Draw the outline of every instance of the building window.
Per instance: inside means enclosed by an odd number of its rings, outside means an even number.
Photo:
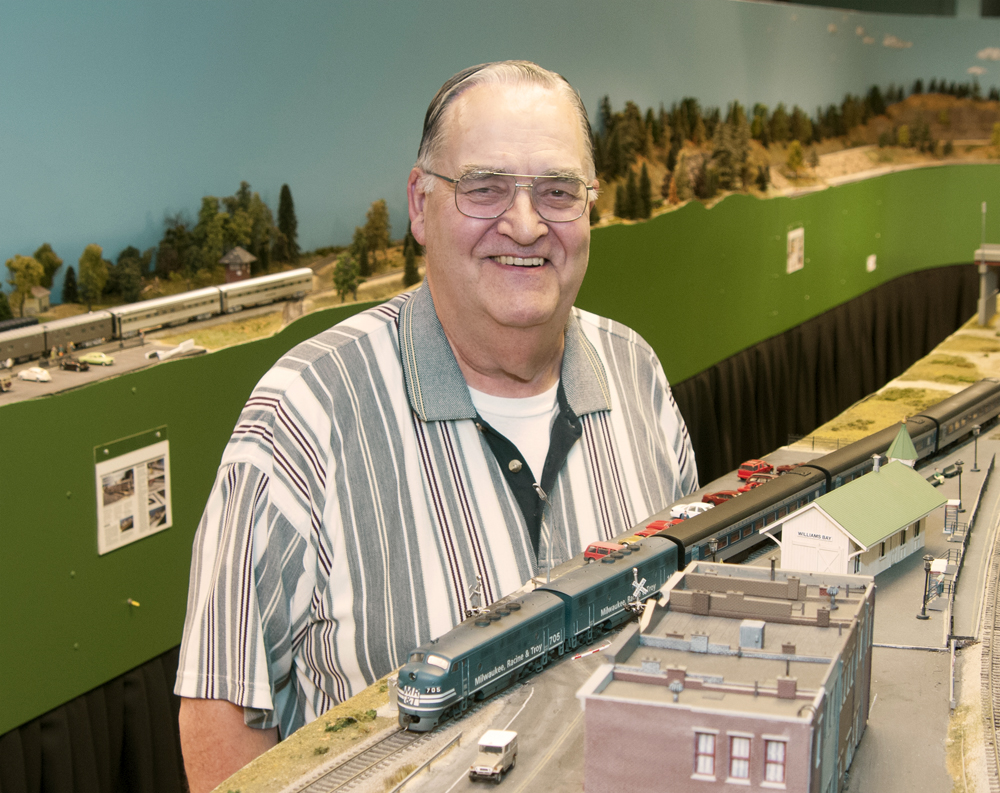
[[[885,556],[886,552],[886,544],[883,540],[880,544],[880,558]]]
[[[715,772],[715,743],[716,735],[707,733],[695,733],[696,741],[695,764],[695,773],[701,775],[714,776]]]
[[[730,736],[730,770],[729,777],[735,779],[749,779],[750,738]]]
[[[920,533],[921,523],[919,520],[918,522],[914,524],[914,537],[918,537]]]
[[[781,783],[785,782],[785,770],[786,742],[777,740],[765,740],[765,781]]]

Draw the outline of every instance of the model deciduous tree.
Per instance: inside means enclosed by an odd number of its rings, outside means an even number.
[[[44,269],[40,263],[32,257],[26,257],[19,254],[6,261],[6,266],[9,272],[8,283],[14,288],[11,297],[12,305],[19,310],[19,316],[24,317],[24,302],[30,296],[32,287],[40,286],[44,273]]]
[[[6,295],[0,288],[0,321],[5,320],[12,319],[13,315]]]
[[[44,274],[40,285],[45,288],[51,290],[53,285],[53,279],[55,274],[62,265],[63,261],[53,250],[50,244],[46,242],[36,250],[33,256],[43,267]]]
[[[79,260],[79,290],[87,306],[89,312],[92,308],[93,302],[99,298],[102,293],[108,277],[108,267],[102,256],[102,247],[96,244],[91,244],[86,247]]]
[[[342,302],[346,299],[348,293],[352,293],[355,300],[357,296],[357,290],[363,279],[359,277],[358,265],[350,254],[346,253],[340,257],[334,271],[334,286]]]
[[[364,230],[369,252],[373,255],[379,250],[383,251],[386,260],[387,258],[387,250],[391,240],[390,236],[391,232],[388,209],[385,199],[379,199],[372,203],[366,215],[366,222]]]
[[[788,147],[788,154],[786,164],[793,175],[797,175],[802,168],[804,163],[801,145],[798,140],[793,140]]]
[[[284,237],[284,252],[287,258],[283,260],[294,263],[298,261],[300,251],[297,239],[297,222],[293,200],[288,184],[283,184],[280,192],[278,212],[278,229]]]

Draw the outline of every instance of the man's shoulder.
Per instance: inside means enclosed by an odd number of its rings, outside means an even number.
[[[318,361],[349,347],[353,347],[368,341],[374,344],[393,342],[396,336],[398,317],[402,306],[413,294],[405,293],[341,321],[293,347],[276,362],[275,366],[294,371],[302,371],[315,365]]]
[[[574,306],[573,313],[585,335],[593,341],[603,336],[609,340],[616,340],[633,346],[655,357],[655,352],[642,336],[625,324],[617,321]]]

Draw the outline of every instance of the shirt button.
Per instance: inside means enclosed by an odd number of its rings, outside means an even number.
[[[510,471],[514,473],[518,473],[522,468],[522,463],[519,459],[514,459],[509,462],[508,467]]]

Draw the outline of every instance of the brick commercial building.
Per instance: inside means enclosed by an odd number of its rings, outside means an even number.
[[[609,791],[732,791],[735,784],[757,790],[784,790],[829,793],[838,792],[866,725],[869,705],[875,586],[869,576],[799,573],[759,568],[695,562],[666,585],[658,602],[646,611],[639,625],[629,625],[604,653],[608,660],[577,693],[585,710],[585,789],[590,793]]]

